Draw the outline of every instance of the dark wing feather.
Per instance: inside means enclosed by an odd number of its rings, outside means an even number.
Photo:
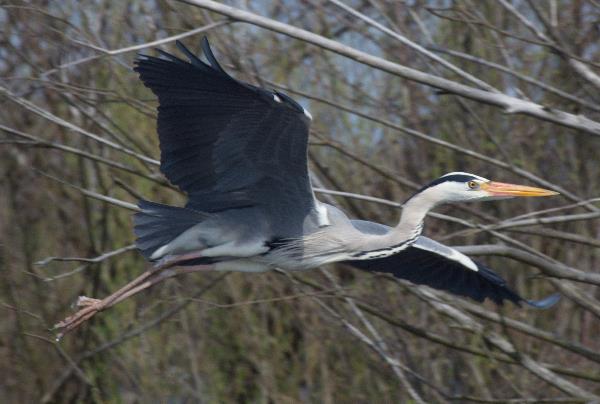
[[[159,97],[158,128],[161,151],[161,170],[170,181],[189,195],[188,208],[212,213],[229,209],[256,206],[264,209],[281,237],[296,236],[304,219],[315,206],[307,168],[307,147],[309,120],[300,106],[290,98],[238,81],[227,74],[218,63],[205,37],[202,45],[207,64],[194,55],[181,43],[177,43],[178,48],[189,58],[190,63],[160,50],[161,58],[142,55],[136,62],[135,69],[144,83]]]
[[[477,267],[477,272],[445,253],[452,251],[458,252],[424,237],[420,237],[420,242],[429,249],[412,246],[392,256],[376,259],[366,260],[344,261],[348,264],[363,270],[390,274],[395,277],[408,280],[416,284],[425,285],[482,302],[487,298],[500,305],[505,301],[510,301],[518,305],[525,303],[536,308],[548,308],[559,300],[559,295],[554,295],[538,301],[525,300],[508,287],[505,280],[481,263],[472,261]],[[355,223],[356,227],[367,229],[365,223]],[[372,225],[370,233],[379,232]],[[433,251],[428,247],[435,247],[439,252]]]

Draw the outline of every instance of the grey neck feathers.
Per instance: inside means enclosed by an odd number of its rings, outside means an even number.
[[[422,192],[415,195],[406,202],[403,208],[400,220],[398,224],[394,229],[394,232],[408,238],[420,234],[423,225],[423,221],[430,210],[436,206],[439,201],[435,194],[434,189],[427,189]]]
[[[361,252],[350,255],[354,259],[368,259],[381,258],[398,252],[414,243],[421,233],[423,225],[423,221],[428,211],[434,207],[440,199],[436,197],[436,192],[431,192],[427,189],[422,192],[417,194],[405,203],[399,223],[388,233],[384,235],[376,235],[370,236],[365,240],[364,236],[360,237],[356,245],[350,245],[350,250],[353,251],[359,250]]]

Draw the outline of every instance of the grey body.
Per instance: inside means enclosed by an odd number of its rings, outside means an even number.
[[[203,250],[203,256],[221,258],[215,267],[219,270],[263,271],[275,268],[290,270],[308,270],[327,263],[353,259],[357,252],[382,250],[394,245],[404,243],[403,248],[407,247],[415,241],[418,234],[417,229],[409,229],[406,234],[375,223],[350,220],[344,212],[333,206],[316,201],[320,209],[312,209],[304,220],[301,237],[278,239],[276,229],[271,227],[266,212],[249,208],[216,213],[204,221],[193,226],[174,239],[160,252],[160,256],[187,253]],[[281,245],[276,248],[269,248],[269,243],[277,239]],[[367,228],[366,222],[377,229]]]
[[[173,249],[169,254],[182,254],[204,249],[204,256],[220,257],[222,261],[218,262],[215,269],[229,271],[260,272],[276,268],[288,270],[308,270],[332,262],[367,259],[375,253],[380,258],[397,253],[411,246],[449,257],[476,271],[477,267],[471,259],[455,250],[420,235],[422,227],[409,228],[406,232],[394,231],[393,227],[367,221],[349,219],[347,215],[336,207],[319,202],[324,209],[320,212],[314,210],[306,217],[301,238],[286,240],[284,245],[279,248],[269,249],[267,245],[270,238],[274,234],[263,214],[259,214],[253,209],[244,209],[218,214],[205,222],[193,226],[170,243]],[[318,225],[325,220],[327,224]]]

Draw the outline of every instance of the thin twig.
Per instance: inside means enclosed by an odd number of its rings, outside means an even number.
[[[503,94],[499,94],[470,87],[453,81],[429,74],[371,55],[305,30],[242,10],[209,0],[179,0],[185,3],[213,11],[237,20],[243,21],[308,42],[377,69],[414,81],[443,90],[450,93],[502,108],[507,114],[522,114],[568,127],[574,128],[593,135],[600,136],[600,123],[581,115],[576,115],[559,110],[549,109],[533,102],[520,99]]]

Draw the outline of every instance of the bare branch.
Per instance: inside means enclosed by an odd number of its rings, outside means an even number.
[[[498,94],[474,88],[439,77],[424,73],[357,50],[348,46],[296,27],[209,0],[180,0],[180,1],[225,15],[233,19],[246,22],[308,42],[359,62],[401,77],[440,89],[450,93],[502,108],[508,114],[522,114],[572,128],[580,130],[589,134],[600,136],[600,123],[594,121],[581,115],[576,115],[558,110],[554,110],[532,102],[523,100],[503,94]]]
[[[0,95],[4,96],[28,110],[58,125],[66,128],[98,142],[118,151],[135,157],[138,159],[150,164],[159,165],[159,161],[147,157],[127,148],[105,139],[102,137],[77,126],[76,125],[61,118],[23,98],[13,93],[5,87],[0,86]]]
[[[557,262],[549,261],[537,255],[505,245],[494,244],[493,245],[459,246],[453,247],[466,254],[475,255],[496,255],[509,257],[535,266],[540,269],[544,273],[553,277],[573,280],[575,281],[594,284],[600,286],[600,274],[596,273],[589,273],[578,270]]]
[[[227,18],[223,20],[217,21],[202,27],[194,29],[175,35],[165,38],[148,42],[141,44],[118,49],[110,50],[77,40],[72,40],[73,42],[102,53],[102,55],[89,56],[81,59],[66,63],[44,72],[39,76],[44,77],[56,73],[61,70],[99,59],[103,56],[113,56],[158,46],[211,30],[218,27],[226,25],[230,22]]]
[[[380,24],[369,17],[338,0],[328,0],[333,4],[367,23],[404,44],[415,50],[419,53],[436,62],[456,74],[470,82],[485,90],[496,93],[500,92],[492,86],[466,72],[449,62],[432,53],[425,48],[421,46],[402,35],[396,30],[396,32]]]

